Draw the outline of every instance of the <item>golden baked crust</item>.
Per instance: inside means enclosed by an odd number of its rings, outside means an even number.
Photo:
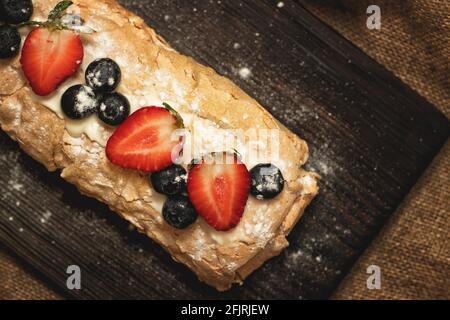
[[[221,127],[227,129],[251,127],[280,130],[280,157],[286,164],[282,172],[286,180],[285,190],[275,199],[270,201],[260,201],[250,198],[242,221],[236,229],[224,235],[212,229],[201,219],[186,230],[177,230],[167,225],[154,207],[158,196],[152,189],[146,176],[138,172],[122,169],[110,163],[106,158],[103,146],[85,136],[72,137],[65,128],[65,122],[36,98],[23,77],[18,59],[0,62],[0,127],[17,141],[23,150],[52,171],[60,170],[63,178],[76,186],[82,193],[105,203],[116,212],[169,251],[173,258],[191,268],[201,280],[221,290],[226,290],[234,283],[240,283],[253,271],[288,245],[286,237],[301,216],[306,207],[318,192],[316,176],[301,169],[308,156],[307,144],[283,126],[255,101],[230,81],[191,59],[176,52],[138,17],[128,12],[112,0],[74,0],[86,22],[99,32],[83,39],[88,45],[102,47],[109,57],[126,65],[122,81],[124,90],[131,92],[143,90],[148,70],[170,74],[171,79],[182,86],[185,105],[177,105],[179,109],[189,111],[189,105],[196,101],[195,117],[211,120]],[[35,16],[42,18],[56,4],[56,0],[34,0]],[[170,87],[170,81],[158,89],[173,93],[176,88]],[[145,66],[146,72],[138,72]]]

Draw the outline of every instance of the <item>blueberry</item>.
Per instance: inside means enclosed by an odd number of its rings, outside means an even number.
[[[266,199],[271,199],[275,197],[283,191],[284,185],[284,179],[280,170],[275,166],[271,164],[259,164],[250,170],[251,180],[251,187],[250,191],[252,195],[261,200]]]
[[[98,117],[105,123],[112,126],[116,126],[122,123],[126,120],[130,113],[130,103],[126,97],[119,93],[109,93],[104,95],[101,101],[100,106],[98,112]]]
[[[66,90],[61,99],[61,106],[64,113],[71,119],[81,119],[86,117],[96,112],[98,108],[99,104],[98,98],[95,93],[90,87],[83,85],[75,85]]]
[[[198,215],[188,197],[183,195],[177,195],[168,198],[163,206],[162,213],[165,221],[170,225],[175,228],[180,229],[185,229],[196,221]]]
[[[150,178],[153,188],[159,193],[167,195],[173,195],[182,193],[186,191],[187,179],[187,173],[185,169],[181,166],[175,164],[161,171],[152,174]]]
[[[12,24],[16,24],[28,21],[31,17],[33,13],[33,5],[31,0],[0,0],[0,19],[8,23]]]
[[[111,92],[115,90],[118,86],[120,82],[121,78],[121,71],[119,65],[111,59],[107,58],[103,58],[94,61],[87,67],[85,75],[86,83],[92,88],[97,91],[106,92]]]
[[[0,59],[7,59],[15,57],[19,53],[21,42],[21,38],[17,28],[10,26],[6,25],[2,25],[0,28]]]

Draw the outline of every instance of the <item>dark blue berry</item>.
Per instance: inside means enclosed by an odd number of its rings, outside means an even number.
[[[280,170],[275,166],[271,164],[259,164],[250,170],[251,180],[251,187],[250,191],[252,195],[261,200],[266,199],[271,199],[275,197],[283,191],[284,185],[284,179],[282,174]]]
[[[92,88],[97,91],[104,92],[111,92],[115,90],[118,86],[121,80],[121,72],[120,68],[116,62],[111,59],[107,58],[103,58],[94,61],[87,67],[85,75],[86,83]]]
[[[62,109],[66,116],[72,119],[81,119],[86,117],[96,112],[99,106],[99,102],[98,98],[95,93],[90,87],[83,85],[75,85],[66,90],[61,99],[61,105]]]
[[[167,195],[171,195],[180,194],[186,191],[187,179],[187,173],[185,169],[181,166],[175,164],[161,171],[151,174],[151,182],[154,189],[159,193]]]
[[[165,221],[170,225],[175,228],[180,229],[185,229],[196,221],[198,215],[188,197],[183,195],[177,195],[168,198],[163,206],[162,213]]]
[[[15,57],[19,53],[20,49],[21,42],[21,38],[17,28],[10,26],[6,25],[2,25],[0,28],[0,59],[7,59]]]
[[[98,110],[98,117],[105,123],[112,126],[116,126],[121,124],[126,120],[130,113],[130,103],[126,97],[119,93],[109,93],[104,95],[101,101],[100,106]]]
[[[31,17],[33,13],[33,5],[31,0],[0,0],[0,19],[10,24],[17,24],[28,21]]]

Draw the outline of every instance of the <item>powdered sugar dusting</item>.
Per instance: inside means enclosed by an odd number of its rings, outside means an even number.
[[[102,72],[99,71],[95,72],[90,72],[86,74],[87,79],[93,83],[94,85],[99,87],[102,86],[102,82],[100,81],[101,73]],[[114,85],[114,80],[113,83]]]
[[[257,207],[254,216],[250,220],[244,221],[243,225],[244,225],[245,234],[253,238],[257,239],[257,245],[264,246],[271,233],[271,221],[267,218],[268,204],[262,204]]]
[[[50,219],[52,216],[52,212],[48,210],[47,211],[46,210],[42,216],[41,215],[40,222],[43,224],[47,223]]]
[[[94,108],[95,104],[96,104],[95,95],[94,91],[89,87],[85,86],[83,90],[81,90],[77,93],[76,98],[77,103],[75,105],[76,108],[78,113],[82,114],[86,112],[88,110]]]
[[[309,175],[305,175],[299,179],[299,183],[302,185],[302,194],[310,194],[314,192],[317,188],[317,182],[313,177]]]
[[[243,79],[246,80],[252,76],[252,72],[249,68],[245,67],[241,68],[240,68],[238,72],[239,76]]]

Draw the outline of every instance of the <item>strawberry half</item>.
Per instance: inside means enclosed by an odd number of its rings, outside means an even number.
[[[31,31],[24,43],[22,51],[21,63],[23,71],[33,90],[37,95],[44,96],[48,95],[57,89],[61,83],[76,72],[81,65],[84,55],[83,46],[79,35],[71,31],[67,30],[48,29],[44,27],[39,27]]]
[[[139,170],[150,173],[160,171],[168,167],[173,164],[173,157],[178,156],[182,148],[182,143],[181,139],[173,139],[173,134],[176,129],[184,127],[181,117],[170,106],[166,105],[166,108],[156,107],[144,107],[133,113],[114,133],[108,141],[106,148],[106,155],[111,162],[123,168]]]
[[[224,153],[212,154],[212,161],[203,159],[189,171],[187,188],[189,197],[196,210],[206,221],[211,226],[219,231],[227,231],[235,227],[239,222],[244,212],[250,189],[250,175],[245,165],[239,161],[238,157],[234,154]]]

